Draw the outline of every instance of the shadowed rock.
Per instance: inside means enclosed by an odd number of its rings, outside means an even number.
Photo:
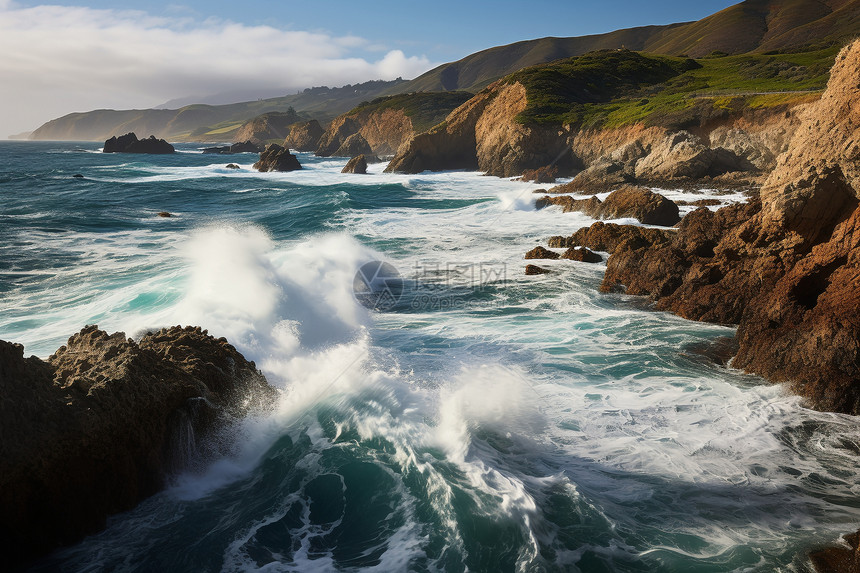
[[[342,173],[365,174],[367,173],[367,161],[364,155],[359,155],[349,160],[345,167],[342,169]]]
[[[548,269],[531,264],[530,264],[525,267],[525,274],[530,276],[535,275],[546,274],[550,274],[552,271]]]
[[[260,156],[260,158],[252,167],[261,172],[271,172],[273,171],[286,172],[303,169],[296,156],[290,153],[289,150],[277,144],[269,144]]]
[[[174,147],[163,139],[156,139],[153,134],[148,139],[138,140],[136,134],[132,132],[118,137],[114,136],[104,142],[103,153],[124,153],[147,154],[168,154],[176,152]]]
[[[0,340],[0,503],[0,544],[6,565],[23,562],[103,528],[108,515],[126,510],[163,488],[169,475],[195,462],[188,457],[212,455],[219,450],[206,437],[248,413],[272,408],[277,394],[254,365],[243,358],[225,339],[215,339],[199,328],[174,327],[145,335],[138,344],[121,333],[110,335],[90,325],[74,336],[45,362],[36,357],[24,358],[23,346]]]

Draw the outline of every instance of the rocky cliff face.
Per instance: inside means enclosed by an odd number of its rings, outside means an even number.
[[[351,157],[358,154],[375,155],[390,155],[396,152],[402,144],[414,135],[413,126],[409,117],[401,109],[385,109],[345,114],[335,119],[319,140],[316,152],[318,156],[328,156]],[[355,144],[359,137],[368,145],[360,150]],[[352,145],[347,143],[353,137]]]
[[[309,121],[295,124],[291,126],[289,135],[285,138],[284,145],[285,148],[305,152],[316,150],[322,137],[325,132],[317,120],[314,119]]]
[[[0,485],[0,544],[6,565],[24,562],[59,545],[71,543],[104,527],[106,516],[129,509],[164,486],[169,473],[186,468],[194,455],[205,455],[206,436],[233,419],[271,407],[277,395],[258,370],[222,338],[217,340],[200,329],[175,327],[146,335],[138,344],[121,333],[110,335],[91,325],[78,333],[45,362],[35,357],[24,358],[22,346],[0,340]]]
[[[390,163],[386,171],[414,173],[426,170],[477,169],[492,175],[507,177],[518,175],[528,169],[535,169],[551,164],[559,166],[563,173],[572,167],[572,157],[567,141],[568,135],[565,130],[522,125],[516,121],[516,116],[526,108],[526,89],[519,83],[507,84],[495,83],[449,114],[443,125],[427,133],[416,136],[404,146]]]
[[[763,375],[772,381],[789,381],[818,408],[860,415],[860,200],[860,41],[840,52],[824,96],[798,113],[798,124],[776,166],[761,189],[760,198],[712,212],[702,208],[686,216],[673,236],[656,242],[622,242],[612,251],[602,289],[649,295],[660,309],[669,310],[691,319],[738,324],[739,351],[732,365]]]
[[[553,192],[604,192],[627,183],[654,184],[670,182],[679,183],[724,177],[736,182],[740,173],[746,178],[759,178],[775,166],[776,157],[787,149],[789,139],[799,123],[792,109],[779,107],[764,111],[751,111],[741,116],[697,128],[695,132],[671,130],[663,127],[636,124],[604,129],[574,129],[569,126],[557,128],[519,123],[516,118],[528,105],[526,89],[520,84],[501,81],[492,85],[452,112],[442,127],[416,137],[403,146],[388,167],[388,171],[407,172],[464,168],[478,169],[492,175],[508,177],[549,165],[559,168],[559,175],[576,175],[573,182]]]

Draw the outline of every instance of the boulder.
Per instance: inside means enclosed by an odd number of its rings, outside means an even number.
[[[812,552],[809,556],[814,568],[814,573],[860,573],[860,531],[844,536],[845,545],[834,546]]]
[[[240,169],[240,166],[236,164],[232,163],[225,165],[226,170],[227,169],[237,170]]]
[[[342,170],[342,173],[365,174],[367,173],[367,160],[363,154],[357,156],[350,159],[346,165]]]
[[[270,172],[274,171],[287,172],[302,169],[298,159],[286,149],[277,144],[269,144],[261,154],[259,160],[252,167],[261,172]]]
[[[244,142],[234,143],[229,146],[225,146],[205,148],[201,151],[205,154],[225,154],[248,153],[259,153],[263,151],[263,149],[255,143],[249,140]]]
[[[284,142],[284,147],[304,152],[314,151],[319,147],[320,140],[325,132],[316,119],[305,122],[297,123],[290,126],[290,131]]]
[[[602,251],[612,253],[621,245],[627,245],[632,248],[652,247],[670,242],[675,235],[671,231],[597,221],[589,227],[580,229],[569,237],[556,236],[548,238],[548,246],[554,248],[568,248],[578,246],[583,246],[595,251]]]
[[[136,134],[132,132],[118,137],[114,136],[104,142],[103,153],[125,153],[148,154],[168,154],[176,152],[174,147],[163,139],[156,139],[153,134],[148,139],[138,140]]]
[[[251,412],[273,408],[277,394],[260,372],[224,339],[215,339],[199,328],[174,327],[145,335],[138,343],[119,332],[112,335],[88,325],[46,361],[35,357],[25,358],[23,346],[0,340],[0,499],[0,542],[6,566],[20,565],[61,545],[72,543],[104,527],[108,515],[127,510],[164,487],[169,476],[190,466],[196,457],[219,454],[217,442],[208,439],[229,423]]]
[[[527,252],[524,258],[527,259],[549,259],[554,260],[560,258],[560,255],[541,246],[538,246]]]

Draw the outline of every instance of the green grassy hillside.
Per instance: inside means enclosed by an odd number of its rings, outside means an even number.
[[[528,106],[517,118],[524,123],[551,125],[569,124],[580,127],[616,127],[634,123],[679,128],[686,128],[753,109],[791,104],[818,95],[825,87],[838,48],[831,47],[822,50],[771,54],[750,54],[692,59],[643,54],[624,50],[597,52],[522,70],[507,77],[506,82],[520,82],[527,88]]]

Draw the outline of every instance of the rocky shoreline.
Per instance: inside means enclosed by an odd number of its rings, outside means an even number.
[[[209,438],[248,414],[265,412],[273,407],[279,393],[267,383],[263,375],[223,338],[216,339],[198,327],[173,327],[146,334],[137,342],[120,333],[110,334],[88,325],[45,361],[35,357],[25,358],[23,346],[0,340],[0,466],[0,545],[6,567],[22,566],[58,547],[68,545],[104,528],[107,516],[130,509],[165,486],[172,475],[221,452],[218,445]]]

